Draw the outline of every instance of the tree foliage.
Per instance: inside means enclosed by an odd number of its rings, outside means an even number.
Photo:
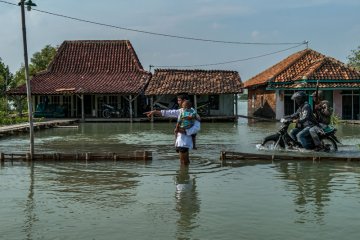
[[[47,45],[39,52],[34,53],[31,59],[30,70],[30,75],[33,75],[41,71],[42,71],[46,70],[49,65],[54,58],[56,54],[57,50],[57,48],[50,45]]]
[[[360,71],[360,46],[358,46],[358,48],[354,50],[352,50],[350,55],[348,57],[349,63],[348,61],[349,66],[354,67],[356,69]]]
[[[41,51],[34,53],[30,61],[29,68],[29,73],[30,77],[31,77],[40,72],[46,70],[49,65],[54,58],[56,54],[57,50],[57,47],[53,47],[50,45],[46,45]],[[15,74],[14,77],[14,84],[10,87],[16,87],[22,85],[26,83],[25,74],[25,68],[23,64]]]
[[[5,65],[5,62],[4,64],[1,58],[0,59],[0,111],[3,110],[7,109],[7,103],[5,95],[6,90],[8,90],[13,77],[10,71],[8,66]]]
[[[57,47],[53,47],[50,45],[46,45],[41,51],[34,53],[30,61],[29,68],[29,72],[30,78],[36,74],[47,69],[49,65],[55,57],[57,51]],[[13,75],[11,81],[8,88],[14,88],[26,84],[25,69],[24,65],[22,65],[19,70],[15,72],[14,77]],[[22,96],[13,97],[14,102],[12,103],[19,112],[21,114],[22,109],[26,109],[26,98],[20,97]]]

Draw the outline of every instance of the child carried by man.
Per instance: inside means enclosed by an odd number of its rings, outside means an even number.
[[[178,117],[176,126],[174,131],[175,135],[175,140],[176,138],[178,133],[180,129],[185,130],[191,128],[194,124],[196,120],[200,121],[200,119],[196,111],[192,106],[191,102],[189,100],[185,100],[182,104],[181,107],[181,111],[179,117]],[[193,143],[193,149],[197,149],[196,144],[196,134],[192,134],[194,135],[191,135]]]

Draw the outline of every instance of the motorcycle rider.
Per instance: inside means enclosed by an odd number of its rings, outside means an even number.
[[[319,123],[312,127],[311,127],[309,131],[314,143],[315,147],[314,151],[319,151],[323,149],[323,147],[318,135],[320,133],[324,131],[322,130],[328,126],[326,125],[329,125],[331,121],[332,110],[328,101],[323,99],[323,92],[321,91],[316,91],[312,94],[314,105],[314,113],[317,123]]]
[[[299,92],[296,92],[292,95],[291,99],[295,101],[298,106],[299,106],[297,110],[294,114],[290,115],[290,118],[294,120],[296,124],[296,127],[290,131],[290,135],[293,139],[298,141],[302,146],[303,148],[307,149],[309,148],[309,144],[307,143],[306,138],[310,134],[309,130],[315,125],[315,119],[313,115],[311,106],[310,105],[307,101],[307,95],[306,93],[302,91],[297,91]]]

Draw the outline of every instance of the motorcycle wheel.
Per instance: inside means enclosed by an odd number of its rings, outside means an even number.
[[[325,149],[323,150],[326,152],[336,152],[338,149],[336,142],[333,139],[329,138],[324,138],[322,139],[321,140],[321,141]]]
[[[282,147],[281,148],[281,143],[279,142],[277,146],[275,146],[278,140],[279,139],[268,139],[264,141],[262,145],[262,147],[266,149],[267,150],[272,150],[281,149]]]
[[[111,112],[107,109],[105,109],[102,113],[103,117],[106,118],[110,118],[111,116]]]

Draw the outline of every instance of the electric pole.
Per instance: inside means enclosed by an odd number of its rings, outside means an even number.
[[[34,129],[33,124],[32,107],[32,103],[31,90],[30,81],[29,70],[28,61],[27,42],[26,31],[25,10],[25,5],[27,6],[27,10],[30,11],[32,7],[37,5],[30,0],[29,0],[25,2],[25,0],[20,0],[19,4],[21,9],[22,32],[23,37],[24,57],[25,70],[26,86],[27,95],[28,111],[29,126],[30,138],[30,156],[32,160],[34,153]]]

